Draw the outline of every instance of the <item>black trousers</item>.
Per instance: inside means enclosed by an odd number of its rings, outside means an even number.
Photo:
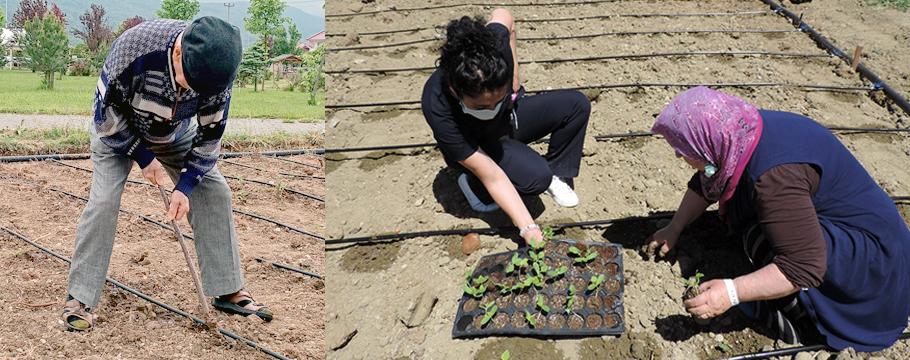
[[[591,111],[590,102],[585,95],[577,91],[555,91],[521,98],[515,104],[513,126],[517,126],[512,137],[504,137],[495,142],[480,145],[481,149],[503,170],[520,194],[525,195],[537,195],[546,191],[554,175],[564,178],[578,177],[584,142],[584,138]],[[487,204],[493,201],[483,184],[471,173],[456,163],[448,161],[449,165],[463,169],[468,175],[470,187],[478,197]],[[529,143],[542,139],[548,135],[550,136],[547,152],[542,156],[529,147]]]

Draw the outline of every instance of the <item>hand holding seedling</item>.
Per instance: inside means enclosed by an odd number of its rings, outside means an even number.
[[[683,301],[687,311],[697,317],[703,319],[709,319],[722,314],[728,310],[731,306],[726,287],[723,280],[715,279],[703,283],[699,286],[700,294],[694,298]]]

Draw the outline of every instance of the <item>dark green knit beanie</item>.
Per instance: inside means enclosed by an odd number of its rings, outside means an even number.
[[[216,17],[206,16],[195,20],[188,26],[184,32],[181,45],[182,49],[182,63],[184,75],[188,84],[192,89],[201,94],[212,94],[221,92],[229,86],[234,80],[242,54],[242,48],[239,30],[234,26]]]

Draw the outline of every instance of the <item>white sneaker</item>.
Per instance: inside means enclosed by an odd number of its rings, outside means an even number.
[[[578,205],[579,199],[577,195],[569,185],[558,177],[554,175],[546,193],[553,197],[554,201],[561,206],[566,207],[574,207]]]
[[[477,212],[484,213],[492,212],[501,209],[494,201],[492,204],[486,204],[481,201],[471,189],[468,183],[467,174],[462,173],[457,180],[459,187],[463,193],[472,209]]]

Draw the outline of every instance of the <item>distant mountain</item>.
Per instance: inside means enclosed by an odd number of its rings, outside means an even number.
[[[77,41],[72,34],[73,29],[82,27],[78,17],[89,9],[91,4],[98,4],[105,7],[107,23],[115,30],[123,20],[138,15],[146,19],[154,19],[158,17],[154,14],[160,7],[160,1],[153,1],[129,0],[125,1],[109,0],[48,0],[48,3],[56,3],[66,15],[68,29],[70,33],[71,42],[75,43]],[[303,35],[303,39],[325,29],[324,11],[319,13],[314,13],[312,9],[317,7],[312,6],[316,1],[309,0],[305,1],[310,12],[304,10],[294,4],[304,4],[297,0],[291,0],[285,9],[284,16],[289,17]],[[244,29],[243,18],[247,16],[249,1],[232,1],[236,5],[230,9],[230,17],[229,22],[241,29],[243,47],[251,46],[257,37]],[[200,13],[196,16],[216,16],[228,20],[228,8],[222,4],[231,1],[209,2],[205,1],[200,1]],[[19,0],[9,0],[9,13],[10,19],[18,8]],[[4,2],[0,2],[0,7],[4,6]]]

